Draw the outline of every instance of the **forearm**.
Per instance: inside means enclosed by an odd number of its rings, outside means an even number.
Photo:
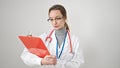
[[[25,64],[26,64],[30,66],[38,65],[41,66],[41,59],[43,59],[39,57],[29,52],[29,51],[25,49],[22,54],[21,57],[21,58]]]
[[[72,59],[68,59],[66,58],[62,60],[60,59],[57,60],[57,64],[60,66],[63,66],[63,68],[79,68],[82,63],[84,63],[83,54],[82,56],[82,51],[75,53],[73,58]],[[70,58],[70,54],[69,57],[67,58]]]
[[[65,68],[79,68],[81,63],[74,62],[70,61],[72,62],[66,62],[65,64]]]
[[[55,66],[59,67],[58,66],[62,68],[79,68],[81,63],[80,61],[79,63],[77,62],[71,61],[59,60],[57,61],[57,65]]]

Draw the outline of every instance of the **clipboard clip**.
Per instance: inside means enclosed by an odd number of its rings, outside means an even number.
[[[31,31],[27,33],[29,34],[26,36],[31,37],[32,36],[32,32]]]

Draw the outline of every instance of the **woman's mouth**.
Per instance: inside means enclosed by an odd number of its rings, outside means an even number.
[[[56,28],[59,26],[54,26]]]

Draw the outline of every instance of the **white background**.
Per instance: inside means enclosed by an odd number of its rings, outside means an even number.
[[[18,38],[19,35],[27,35],[30,30],[35,35],[39,35],[43,33],[47,32],[52,28],[50,24],[46,21],[48,18],[48,10],[52,5],[56,4],[60,4],[64,5],[68,13],[68,21],[67,21],[70,27],[71,31],[71,33],[76,35],[78,36],[80,40],[80,44],[83,48],[83,51],[85,62],[81,67],[82,68],[120,68],[120,0],[0,0],[0,68],[30,68],[30,67],[24,64],[21,59],[20,56],[22,52],[24,47],[20,40]]]

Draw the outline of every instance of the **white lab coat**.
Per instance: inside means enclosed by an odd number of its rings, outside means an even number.
[[[43,59],[31,53],[25,48],[22,54],[21,53],[21,58],[25,64],[26,64],[30,66],[39,66],[44,68],[48,68],[46,67],[51,68],[51,67],[54,68],[79,68],[81,63],[84,63],[84,61],[81,47],[80,47],[78,38],[72,35],[71,34],[71,38],[73,53],[70,53],[70,44],[68,36],[68,33],[66,39],[64,49],[60,58],[61,59],[57,59],[57,64],[55,65],[41,65],[41,59]],[[39,37],[41,38],[42,38],[42,39],[45,43],[51,55],[56,55],[56,41],[57,43],[55,35],[55,31],[54,31],[51,36],[52,37],[52,41],[49,45],[48,40],[46,43],[45,40],[46,36],[48,36],[48,34],[43,34]],[[62,44],[60,48],[58,48],[58,54],[59,54],[62,48]]]

